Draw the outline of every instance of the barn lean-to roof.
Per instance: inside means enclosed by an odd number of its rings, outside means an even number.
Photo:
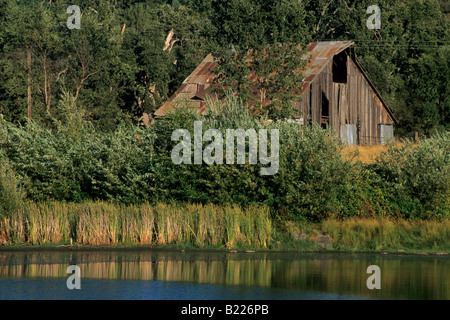
[[[213,82],[217,75],[214,72],[217,67],[217,64],[213,56],[209,53],[205,58],[197,67],[183,82],[180,87],[169,99],[165,104],[154,113],[155,116],[165,116],[177,103],[194,98],[204,100],[209,91],[208,88]],[[301,94],[307,89],[330,60],[336,55],[349,48],[353,49],[354,41],[328,41],[326,42],[312,42],[307,47],[307,52],[304,59],[308,60],[304,72],[303,70],[304,79],[301,84],[302,87],[300,93]],[[387,112],[394,122],[397,122],[392,112],[377,90],[360,64],[356,59],[354,51],[352,51],[352,57],[358,67],[382,103]],[[193,85],[197,85],[199,89],[196,93],[186,92],[186,88]],[[202,114],[206,112],[205,108],[203,107],[197,111]]]

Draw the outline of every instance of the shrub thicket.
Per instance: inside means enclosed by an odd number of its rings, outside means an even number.
[[[405,141],[404,147],[391,146],[372,166],[350,161],[342,152],[344,144],[330,132],[317,126],[302,126],[284,121],[273,122],[253,117],[235,96],[229,95],[224,106],[216,109],[212,108],[219,101],[209,101],[211,113],[205,117],[187,112],[178,112],[146,129],[134,126],[121,126],[113,132],[105,133],[82,121],[72,122],[70,126],[58,122],[53,131],[35,123],[24,127],[16,126],[1,120],[0,133],[0,146],[30,200],[40,201],[53,199],[61,201],[110,200],[125,203],[152,203],[173,201],[225,205],[238,205],[244,208],[256,204],[270,207],[274,216],[287,216],[305,220],[320,220],[327,217],[374,216],[400,217],[410,219],[449,218],[450,200],[450,136],[448,132],[423,140],[417,147]],[[193,125],[195,120],[202,120],[203,132],[210,128],[219,129],[225,137],[226,129],[278,129],[280,136],[279,170],[276,175],[262,176],[260,172],[261,164],[254,165],[248,164],[219,165],[173,164],[170,151],[179,141],[170,141],[174,129],[186,128],[194,138]],[[15,191],[14,179],[3,178],[2,183]],[[12,174],[9,169],[1,175]],[[224,145],[224,159],[227,152]]]
[[[450,131],[437,133],[415,145],[410,141],[404,141],[402,147],[391,144],[386,152],[381,154],[370,168],[379,176],[379,184],[389,191],[393,205],[407,218],[419,219],[431,217],[442,219],[450,217]]]
[[[152,171],[151,165],[153,153],[153,134],[147,130],[133,126],[129,127],[120,127],[112,133],[102,133],[86,123],[78,130],[75,136],[72,131],[61,125],[56,130],[52,131],[37,124],[30,124],[25,127],[16,126],[3,122],[0,128],[0,144],[18,174],[29,199],[39,201],[51,199],[73,201],[77,202],[86,199],[93,199],[116,200],[129,203],[138,201],[143,197],[152,196],[152,189],[147,183]]]
[[[4,158],[0,152],[0,219],[8,217],[21,205],[25,198],[25,195],[22,189],[19,185],[19,182],[16,176],[7,159]]]

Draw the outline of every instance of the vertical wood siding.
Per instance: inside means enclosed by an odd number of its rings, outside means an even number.
[[[359,143],[364,144],[379,144],[381,140],[379,125],[383,124],[388,125],[393,125],[394,123],[388,113],[383,107],[382,103],[358,67],[354,62],[350,56],[347,60],[347,83],[333,83],[332,67],[333,59],[330,60],[322,70],[315,78],[308,89],[304,92],[302,99],[299,105],[305,123],[310,121],[320,124],[322,116],[322,92],[329,101],[329,126],[336,134],[340,134],[341,125],[350,124],[355,124],[358,128]]]

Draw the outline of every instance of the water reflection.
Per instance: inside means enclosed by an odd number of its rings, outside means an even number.
[[[284,289],[361,297],[389,299],[449,299],[450,295],[448,271],[450,266],[450,259],[446,257],[426,257],[393,255],[331,254],[306,253],[302,254],[284,253],[222,253],[202,252],[188,253],[139,250],[131,251],[9,252],[0,252],[0,278],[20,280],[30,278],[67,278],[66,270],[69,265],[76,264],[81,268],[81,279],[135,280],[148,280],[170,282],[179,282],[195,284],[216,284],[249,288],[259,288]],[[367,267],[374,264],[381,268],[381,290],[369,290],[366,285],[366,281],[369,276],[366,272]]]

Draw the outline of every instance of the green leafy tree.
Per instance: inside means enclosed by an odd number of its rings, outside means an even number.
[[[306,63],[303,57],[309,37],[305,23],[306,11],[301,2],[295,1],[265,1],[232,0],[214,2],[215,14],[212,19],[214,23],[222,26],[217,33],[218,44],[222,47],[216,53],[219,65],[218,70],[217,87],[219,91],[225,88],[233,89],[239,97],[243,99],[244,103],[249,103],[256,113],[274,119],[285,118],[293,115],[292,102],[297,99],[296,93],[303,78],[301,72]]]
[[[212,49],[208,40],[210,30],[212,26],[208,19],[202,16],[183,3],[176,5],[147,3],[137,3],[122,12],[123,20],[126,22],[123,27],[123,40],[121,57],[123,74],[121,90],[119,99],[123,102],[123,108],[135,116],[140,117],[144,112],[151,113],[161,106],[166,99],[176,91],[181,83],[185,78]]]
[[[21,116],[27,114],[27,104],[29,109],[28,113],[36,120],[43,120],[50,115],[52,107],[55,103],[54,97],[58,94],[58,74],[64,67],[65,55],[61,43],[58,22],[51,7],[44,3],[38,4],[32,2],[26,5],[19,5],[12,1],[8,1],[5,6],[7,11],[4,21],[4,33],[5,37],[4,54],[1,58],[2,71],[7,79],[4,85],[4,104],[3,109],[14,115],[11,120],[21,120]]]

